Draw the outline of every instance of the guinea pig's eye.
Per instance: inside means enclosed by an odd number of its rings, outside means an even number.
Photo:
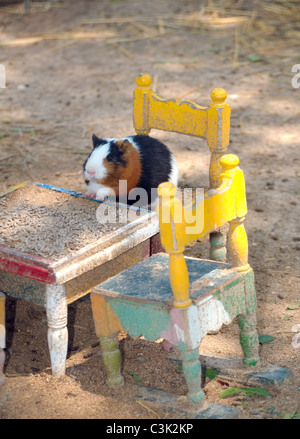
[[[113,161],[113,154],[109,153],[111,154],[108,154],[106,158],[108,159],[106,160],[110,162]]]

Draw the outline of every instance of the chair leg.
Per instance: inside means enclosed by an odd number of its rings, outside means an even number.
[[[259,354],[259,345],[257,329],[256,313],[257,309],[255,285],[254,274],[252,269],[251,269],[244,273],[246,308],[245,313],[241,314],[238,319],[238,323],[240,328],[240,341],[244,354],[243,363],[248,366],[254,366],[260,361]]]
[[[181,354],[183,371],[186,381],[188,389],[187,399],[195,403],[200,403],[204,401],[205,397],[204,393],[201,387],[201,364],[199,359],[199,355],[198,348],[190,350],[181,350]]]
[[[256,327],[256,313],[250,314],[240,314],[238,322],[241,331],[240,334],[240,340],[241,346],[243,350],[244,356],[243,363],[248,366],[255,366],[259,361],[259,346],[258,335]]]
[[[98,335],[102,349],[102,356],[105,367],[107,374],[107,382],[106,382],[109,387],[121,387],[124,383],[124,379],[121,373],[121,361],[122,363],[121,353],[119,349],[118,333],[112,334],[114,335],[104,336]]]
[[[118,333],[122,328],[121,324],[111,308],[104,298],[99,295],[92,292],[90,296],[91,298],[93,317],[95,326],[95,330],[100,342],[102,350],[102,356],[107,375],[107,385],[110,387],[119,387],[124,384],[124,379],[121,373],[121,353],[119,349]]]
[[[226,235],[221,233],[222,232],[212,232],[210,235],[210,259],[221,262],[225,262],[226,260]]]
[[[5,359],[5,354],[4,350],[6,345],[5,344],[6,333],[5,328],[5,295],[1,293],[0,294],[0,387],[3,383],[4,385],[5,378],[5,374],[4,376],[3,370]]]

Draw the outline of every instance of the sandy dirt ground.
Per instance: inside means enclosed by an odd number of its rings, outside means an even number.
[[[136,0],[79,1],[32,3],[31,11],[24,13],[22,4],[4,6],[0,0],[0,64],[5,66],[7,87],[0,90],[0,193],[21,182],[34,180],[84,192],[82,165],[91,148],[91,133],[106,137],[123,137],[134,133],[132,121],[132,98],[136,75],[145,71],[152,75],[155,90],[163,97],[181,97],[207,106],[213,87],[225,87],[232,108],[230,152],[238,154],[246,178],[248,213],[245,223],[249,240],[249,261],[255,271],[258,305],[258,334],[274,336],[272,342],[260,344],[261,366],[274,365],[290,369],[292,375],[280,388],[268,387],[270,397],[239,395],[221,399],[219,395],[225,389],[240,384],[227,380],[206,378],[204,389],[208,401],[239,407],[243,419],[299,417],[300,407],[300,346],[297,340],[300,311],[299,145],[300,90],[292,85],[292,66],[300,62],[300,45],[299,8],[295,2],[266,1],[256,2],[243,1],[157,0],[148,1]],[[126,384],[121,390],[109,390],[106,386],[100,347],[95,333],[89,299],[69,305],[69,347],[66,378],[52,379],[47,341],[47,326],[45,309],[28,303],[9,300],[7,318],[8,346],[5,366],[6,382],[0,392],[0,419],[175,419],[171,411],[155,408],[137,399],[137,384],[134,379],[138,374],[143,385],[182,395],[187,393],[182,371],[176,362],[177,352],[165,352],[160,344],[125,336],[120,343],[125,354],[123,368]],[[198,187],[206,186],[209,152],[203,140],[154,130],[153,135],[165,142],[178,159],[181,186]],[[200,350],[204,354],[241,358],[238,325],[236,321],[216,334],[206,335]],[[208,257],[208,245],[199,243],[189,252],[200,257]]]

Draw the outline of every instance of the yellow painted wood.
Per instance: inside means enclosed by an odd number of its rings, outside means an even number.
[[[90,297],[91,299],[92,308],[95,327],[96,334],[103,336],[109,336],[117,333],[123,330],[121,323],[119,319],[113,311],[109,303],[106,302],[105,298],[97,294],[91,293]]]
[[[232,261],[234,266],[238,269],[236,270],[241,272],[250,269],[250,265],[248,263],[248,241],[246,232],[244,227],[243,222],[245,218],[239,218],[229,222],[230,226],[229,231],[228,242],[230,253],[232,257]]]
[[[190,100],[182,101],[176,98],[170,99],[163,99],[151,89],[151,84],[152,80],[149,74],[145,73],[139,75],[136,79],[136,87],[134,93],[133,118],[136,132],[140,134],[149,134],[152,128],[167,131],[180,133],[198,137],[206,138],[208,146],[211,151],[210,176],[210,187],[217,187],[219,183],[219,176],[221,169],[219,162],[221,155],[225,153],[229,144],[230,122],[230,115],[231,111],[230,107],[226,102],[227,92],[221,88],[217,88],[212,91],[211,96],[212,102],[207,106],[201,106]]]
[[[183,253],[187,242],[186,239],[185,226],[182,220],[181,211],[182,213],[182,205],[180,200],[175,198],[176,192],[175,186],[168,182],[159,185],[160,205],[158,212],[160,224],[161,236],[162,244],[170,256],[169,263],[170,282],[174,297],[174,306],[181,308],[185,308],[191,304],[191,300],[189,297],[189,280],[187,268]]]
[[[185,226],[182,220],[183,218],[182,202],[178,198],[174,198],[177,192],[175,185],[169,182],[166,182],[159,185],[158,192],[160,198],[159,201],[159,207],[158,212],[162,244],[168,253],[172,251],[183,251],[187,243],[185,232]]]
[[[209,233],[216,230],[226,223],[230,223],[229,249],[232,253],[234,265],[241,271],[249,269],[247,258],[248,253],[247,236],[241,220],[246,215],[247,211],[245,192],[245,185],[243,172],[238,165],[240,160],[233,154],[227,154],[222,157],[220,161],[222,172],[220,176],[221,184],[217,189],[210,189],[196,206],[183,206],[180,199],[176,198],[176,188],[172,183],[166,182],[159,185],[158,192],[160,199],[158,211],[162,244],[170,256],[170,276],[172,289],[175,299],[174,306],[179,307],[187,307],[190,303],[188,289],[188,276],[184,259],[183,252],[186,245],[204,237]]]
[[[207,140],[211,153],[209,176],[210,187],[215,189],[219,184],[219,177],[222,170],[220,163],[220,158],[227,150],[229,144],[230,124],[230,118],[231,110],[229,105],[225,101],[227,95],[224,89],[217,88],[212,91],[211,95],[212,101],[208,110],[208,125]]]
[[[174,297],[174,306],[180,308],[185,308],[191,305],[192,302],[189,296],[189,279],[188,272],[186,264],[183,253],[178,253],[170,252],[169,265],[170,282],[172,290]]]
[[[219,228],[229,221],[238,217],[246,215],[247,211],[245,192],[245,186],[243,172],[238,166],[239,160],[237,156],[232,154],[227,154],[221,158],[220,163],[223,170],[220,176],[221,184],[218,188],[209,190],[205,195],[203,200],[192,210],[185,209],[184,214],[185,222],[190,225],[186,230],[188,236],[187,241],[190,242],[205,236],[209,233]],[[202,216],[204,223],[201,231],[202,222],[200,220],[196,225],[196,221],[199,215]],[[195,220],[193,224],[192,220],[193,216]]]
[[[159,217],[162,243],[167,251],[174,248],[174,234],[172,234],[173,228],[176,232],[176,246],[180,248],[185,245],[203,237],[228,222],[238,217],[245,217],[247,210],[245,192],[245,184],[242,170],[238,166],[239,160],[237,155],[229,154],[222,157],[221,164],[223,172],[220,177],[222,181],[221,185],[216,189],[212,189],[207,192],[199,203],[191,208],[189,206],[183,207],[181,201],[175,197],[175,187],[170,183],[164,183],[159,186],[159,194],[161,198]],[[168,208],[174,225],[168,223]],[[172,196],[168,195],[168,191]]]

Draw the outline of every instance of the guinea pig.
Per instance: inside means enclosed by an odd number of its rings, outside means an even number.
[[[167,147],[162,142],[147,135],[136,135],[120,139],[110,138],[99,139],[94,133],[92,136],[93,145],[93,149],[83,164],[83,170],[85,182],[87,186],[87,191],[85,196],[102,200],[111,197],[115,197],[116,201],[121,201],[127,204],[133,204],[135,195],[127,197],[130,191],[134,194],[134,188],[139,195],[138,188],[144,189],[143,193],[147,194],[147,202],[148,206],[154,202],[157,197],[157,188],[160,183],[167,181],[174,183],[177,187],[178,173],[176,159]]]

